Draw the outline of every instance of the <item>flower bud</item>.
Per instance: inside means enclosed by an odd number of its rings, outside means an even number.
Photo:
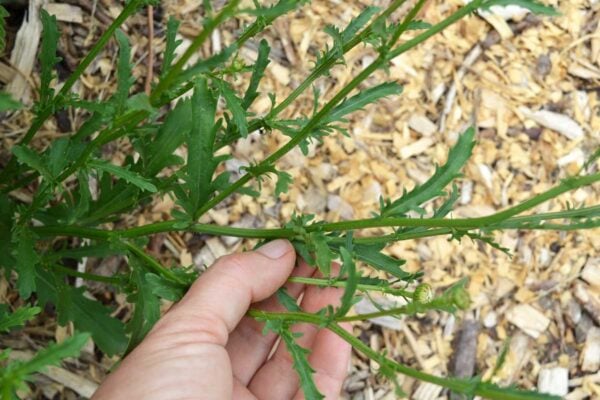
[[[413,297],[413,301],[422,304],[426,304],[432,301],[434,297],[434,291],[430,284],[422,283],[417,286],[414,292]]]

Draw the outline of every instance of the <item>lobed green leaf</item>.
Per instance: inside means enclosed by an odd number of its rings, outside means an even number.
[[[60,35],[58,29],[57,21],[55,16],[50,14],[45,10],[41,8],[40,13],[43,29],[42,39],[41,44],[40,63],[41,70],[40,75],[40,98],[39,102],[42,108],[47,106],[52,100],[54,95],[54,91],[51,87],[51,83],[55,76],[54,66],[61,60],[57,56],[57,48]]]
[[[6,309],[1,309],[4,307],[0,307],[0,332],[7,332],[11,329],[15,327],[22,327],[28,321],[32,319],[41,312],[41,308],[37,307],[23,307],[19,308],[12,313],[8,313]]]
[[[97,159],[88,161],[88,166],[97,170],[105,172],[124,180],[139,188],[139,189],[148,191],[153,193],[157,191],[157,187],[147,179],[125,167],[118,166],[106,161]]]

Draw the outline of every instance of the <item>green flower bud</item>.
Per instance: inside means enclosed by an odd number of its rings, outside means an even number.
[[[413,297],[413,301],[422,304],[426,304],[432,301],[434,297],[434,291],[430,284],[422,283],[417,286],[414,292]]]
[[[468,310],[471,304],[471,300],[469,295],[466,289],[461,287],[456,289],[452,294],[452,301],[455,306],[462,310]]]

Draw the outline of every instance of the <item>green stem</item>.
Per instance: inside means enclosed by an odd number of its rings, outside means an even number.
[[[210,18],[202,31],[194,40],[178,61],[170,68],[166,76],[161,80],[152,94],[151,99],[151,103],[159,99],[162,93],[171,86],[174,81],[182,71],[188,61],[200,48],[218,26],[227,18],[233,14],[240,0],[231,0],[214,18]]]
[[[311,285],[321,287],[330,287],[345,288],[347,283],[345,280],[333,280],[321,278],[292,277],[288,278],[288,282],[295,283],[299,283],[307,285]],[[408,298],[412,298],[413,292],[402,289],[387,287],[382,287],[374,285],[364,284],[359,283],[357,286],[357,290],[365,292],[374,291]]]
[[[142,249],[130,242],[126,242],[125,245],[131,252],[145,262],[147,266],[151,268],[155,272],[173,282],[187,286],[187,283],[184,281],[170,270],[162,266],[159,262],[149,255]]]
[[[438,385],[468,396],[476,395],[491,399],[508,400],[556,399],[556,397],[518,390],[501,388],[489,383],[455,378],[445,378],[431,375],[391,360],[371,348],[335,322],[327,322],[320,316],[302,312],[268,312],[251,308],[246,315],[261,321],[272,320],[308,323],[322,327],[325,322],[325,327],[350,344],[355,350],[359,351],[378,363],[387,370],[391,370],[416,379]]]
[[[435,25],[425,32],[414,39],[408,41],[394,50],[382,52],[374,61],[356,76],[344,87],[315,115],[309,121],[295,136],[284,145],[258,164],[255,170],[268,170],[270,166],[307,138],[323,119],[351,92],[355,89],[376,70],[380,68],[383,64],[398,55],[416,46],[473,11],[480,5],[482,0],[476,0],[461,8],[443,21]],[[255,177],[250,174],[246,174],[220,192],[208,202],[198,211],[198,215],[202,215],[241,188]],[[398,38],[407,28],[410,22],[408,18],[395,30],[393,37]],[[390,46],[394,44],[390,42]]]
[[[111,277],[82,272],[68,268],[59,264],[53,264],[48,264],[49,267],[70,276],[82,278],[86,280],[99,282],[111,284],[116,286],[120,286],[122,284],[122,280],[117,277]]]

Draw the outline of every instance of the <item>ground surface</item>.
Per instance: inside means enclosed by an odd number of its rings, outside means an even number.
[[[600,3],[591,0],[551,1],[563,14],[553,19],[522,16],[508,22],[498,17],[469,17],[405,56],[393,60],[387,78],[383,72],[369,83],[392,79],[404,84],[404,94],[356,114],[349,123],[350,138],[331,136],[304,157],[299,151],[290,153],[279,164],[297,178],[290,192],[277,200],[268,191],[256,201],[246,197],[229,200],[209,215],[215,223],[275,227],[295,212],[312,213],[328,220],[366,217],[378,207],[379,196],[394,197],[430,176],[463,129],[475,120],[479,129],[477,146],[461,182],[461,200],[455,216],[476,216],[491,213],[545,190],[580,169],[583,159],[600,143]],[[468,287],[474,301],[472,310],[456,317],[434,313],[404,320],[381,321],[356,326],[355,333],[376,349],[384,349],[396,359],[434,374],[472,373],[489,378],[503,346],[509,342],[506,362],[492,379],[527,388],[545,388],[547,375],[555,386],[568,385],[569,399],[600,398],[600,375],[596,360],[600,346],[600,232],[507,232],[496,237],[514,256],[465,240],[460,243],[442,237],[395,244],[388,249],[390,254],[407,260],[408,270],[424,270],[426,281],[439,290],[465,276],[471,279]],[[318,0],[278,22],[265,35],[273,48],[273,58],[263,92],[273,91],[280,99],[305,77],[317,50],[328,40],[322,28],[327,24],[343,25],[371,0],[335,1]],[[64,51],[61,78],[69,72],[121,8],[121,2],[71,0],[58,3],[75,7],[63,14],[61,46]],[[36,379],[37,396],[76,398],[91,392],[112,363],[89,348],[80,359]],[[238,240],[171,234],[154,237],[149,249],[164,259],[177,259],[183,264],[209,265],[217,257],[252,244]],[[168,0],[155,10],[153,48],[158,60],[163,47],[164,18],[170,14],[182,20],[182,39],[190,39],[199,29],[201,0]],[[377,366],[356,355],[343,395],[353,399],[394,399],[389,383],[376,376]],[[94,62],[76,89],[86,98],[106,97],[114,88],[114,43]],[[26,335],[1,337],[0,344],[31,352],[51,339],[64,337],[71,329],[58,327],[52,317],[44,317],[25,330]],[[148,64],[148,20],[143,13],[130,20],[126,30],[133,42],[138,90],[143,90]],[[345,67],[336,68],[330,77],[317,82],[324,97],[330,96],[372,59],[374,53],[359,46],[347,56]],[[284,141],[279,135],[252,135],[229,150],[244,163],[261,159]],[[31,116],[25,111],[0,120],[3,154],[23,133]],[[66,113],[43,126],[37,146],[43,147],[50,137],[67,134],[82,123],[80,115]],[[600,193],[586,187],[539,207],[539,211],[560,210],[569,204],[598,204]],[[413,399],[445,399],[448,395],[435,386],[401,378],[403,388]],[[173,205],[167,198],[125,221],[131,225],[166,218]],[[435,22],[460,5],[461,0],[431,0],[420,18]],[[234,21],[216,33],[201,55],[205,55],[232,41],[239,27]],[[3,85],[18,79],[7,54],[0,65],[0,81]],[[106,274],[117,269],[123,260],[115,258],[87,266],[91,270]],[[312,104],[308,95],[295,104],[289,115],[310,111]],[[38,79],[36,66],[16,90],[26,98],[27,86]],[[118,160],[128,143],[106,149],[106,155]],[[16,298],[4,280],[0,283],[2,301]],[[574,127],[561,133],[558,115],[567,116]],[[270,104],[266,95],[258,100],[255,112],[266,112]],[[539,109],[554,112],[546,122],[534,122]],[[241,53],[243,57],[254,58],[256,45],[251,43]],[[12,30],[20,28],[19,16],[10,19]],[[116,312],[126,318],[129,311],[123,307]],[[102,288],[93,288],[97,297],[105,295]],[[237,172],[240,164],[233,163],[227,167]],[[375,5],[385,5],[387,1],[374,0]],[[126,304],[118,295],[114,302]]]

